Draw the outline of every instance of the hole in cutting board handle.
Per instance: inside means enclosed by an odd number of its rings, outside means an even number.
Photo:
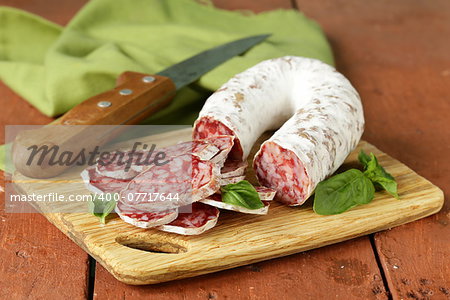
[[[180,240],[172,239],[165,236],[152,236],[151,234],[145,233],[146,234],[122,235],[116,237],[116,242],[122,245],[134,249],[154,253],[176,254],[183,253],[187,252],[187,246],[184,241]]]

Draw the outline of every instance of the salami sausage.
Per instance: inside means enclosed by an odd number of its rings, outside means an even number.
[[[211,206],[198,202],[192,204],[192,212],[188,213],[179,213],[177,218],[173,221],[167,224],[156,227],[158,229],[163,231],[170,232],[185,235],[197,235],[202,233],[212,228],[216,225],[219,215],[219,210],[215,207]]]
[[[194,126],[193,138],[205,138],[225,134],[235,136],[234,146],[229,156],[243,160],[248,156],[253,145],[259,136],[265,131],[278,129],[270,139],[265,142],[255,156],[253,165],[260,184],[277,190],[276,199],[288,205],[300,205],[312,194],[317,184],[335,171],[357,144],[362,134],[364,126],[363,110],[360,97],[349,81],[332,67],[315,59],[288,56],[262,62],[234,77],[226,83],[207,100]]]

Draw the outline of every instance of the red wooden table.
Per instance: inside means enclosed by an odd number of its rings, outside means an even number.
[[[128,286],[119,282],[39,214],[5,214],[0,202],[0,299],[32,298],[51,299],[108,298],[147,299],[217,299],[221,298],[240,299],[327,299],[331,298],[348,299],[450,299],[450,205],[448,200],[440,214],[383,232],[315,250],[269,261],[198,277],[151,286]],[[322,25],[333,47],[338,69],[350,79],[362,96],[367,123],[364,138],[384,151],[403,162],[444,190],[447,200],[450,192],[450,73],[450,0],[348,1],[324,0],[317,1],[296,0],[215,0],[216,6],[228,9],[245,9],[257,12],[278,8],[290,8],[299,9]],[[50,122],[50,118],[44,116],[0,82],[0,124],[42,124]],[[14,6],[38,14],[64,26],[86,0],[36,0],[32,1],[0,0],[0,5]],[[4,138],[3,127],[0,133],[0,143]]]

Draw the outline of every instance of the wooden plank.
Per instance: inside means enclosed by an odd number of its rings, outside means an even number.
[[[100,265],[97,269],[94,299],[128,299],[132,300],[147,299],[157,300],[162,299],[305,299],[386,299],[383,283],[376,266],[367,258],[373,257],[373,253],[366,243],[366,237],[323,248],[269,261],[254,264],[216,273],[150,286],[130,286],[115,280],[113,276]]]
[[[450,2],[443,0],[430,2],[426,1],[337,1],[333,0],[319,1],[302,1],[297,1],[299,7],[308,15],[315,18],[322,24],[334,47],[338,64],[358,89],[364,102],[367,124],[364,138],[402,161],[443,189],[447,200],[443,210],[437,215],[375,235],[375,243],[392,295],[399,299],[425,299],[429,298],[444,299],[450,297],[450,204],[448,199],[450,194],[450,166],[447,162],[450,142],[450,128],[447,123],[450,118],[450,103],[448,99],[448,82],[450,78],[450,58],[448,54],[450,40],[442,37],[450,35]]]
[[[368,153],[373,152],[378,158],[380,163],[398,180],[400,201],[383,192],[378,192],[371,203],[334,216],[319,216],[313,212],[310,203],[294,209],[273,201],[267,216],[248,215],[223,211],[216,226],[211,230],[199,236],[182,236],[149,229],[140,229],[121,221],[117,216],[104,226],[92,215],[85,213],[54,213],[62,204],[67,211],[87,212],[86,202],[36,202],[42,212],[51,212],[44,216],[90,254],[118,279],[129,284],[151,284],[200,275],[320,247],[396,226],[433,214],[441,208],[443,201],[442,191],[401,163],[393,159],[366,142],[362,141],[344,163],[344,169],[357,164],[357,155],[361,149]],[[17,173],[13,176],[14,184],[23,194],[44,195],[55,193],[68,199],[74,195],[89,194],[80,177],[81,168],[76,168],[49,180],[34,180]],[[139,138],[139,142],[164,146],[191,139],[191,128]],[[247,169],[246,178],[252,182],[257,182],[252,169]],[[141,245],[139,249],[151,248],[153,252],[132,249],[128,244]],[[257,151],[267,136],[262,138],[254,145],[253,153]],[[134,140],[113,148],[132,148]]]
[[[5,135],[4,125],[13,125],[24,124],[35,125],[46,124],[52,121],[53,119],[43,115],[38,110],[22,99],[10,89],[0,80],[0,107],[2,108],[2,112],[0,115],[0,124],[1,128],[0,133],[0,142],[4,144]]]
[[[85,298],[87,290],[87,275],[88,267],[86,254],[46,220],[44,216],[37,213],[4,213],[4,193],[0,191],[0,246],[0,291],[0,299],[80,299]],[[0,176],[3,185],[3,172]]]
[[[87,3],[87,0],[66,0],[62,1],[58,0],[35,0],[31,1],[9,0],[0,0],[0,5],[9,6],[25,10],[34,14],[40,15],[45,18],[58,24],[63,25],[67,24],[75,13],[83,6]]]
[[[4,212],[4,192],[0,191],[0,251],[0,299],[85,299],[87,294],[88,258],[86,253],[73,243],[51,224],[41,214],[10,214]],[[43,115],[0,82],[0,106],[2,110],[0,117],[0,143],[4,143],[4,125],[21,124],[47,124],[53,119]],[[5,5],[27,10],[36,13],[64,25],[85,1],[39,1],[0,0],[0,5]],[[4,187],[4,173],[0,172],[1,187]]]

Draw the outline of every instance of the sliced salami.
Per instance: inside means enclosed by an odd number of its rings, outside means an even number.
[[[141,160],[134,164],[130,167],[137,173],[136,175],[153,166],[156,156],[160,156],[158,161],[164,162],[178,156],[182,156],[187,154],[191,154],[196,156],[202,160],[209,160],[222,150],[220,149],[206,140],[201,140],[197,141],[192,141],[184,142],[147,152],[144,157],[147,159]]]
[[[207,100],[194,126],[193,138],[205,138],[225,134],[235,136],[234,146],[230,155],[244,161],[258,137],[265,131],[279,128],[271,138],[263,144],[254,159],[253,165],[260,184],[277,190],[276,199],[288,205],[300,205],[312,194],[317,184],[335,171],[357,144],[362,134],[364,127],[363,111],[360,97],[349,81],[332,67],[317,60],[299,57],[287,56],[262,62],[234,77],[225,84]]]
[[[234,177],[239,176],[243,176],[248,165],[247,161],[231,160],[227,160],[224,165],[221,169],[221,177],[224,178]]]
[[[131,179],[138,175],[138,171],[134,170],[131,166],[136,165],[137,161],[141,160],[146,153],[142,151],[138,151],[134,152],[130,151],[115,151],[110,153],[109,159],[104,159],[98,158],[96,165],[96,169],[99,174],[112,178],[123,179]]]
[[[192,203],[192,213],[179,213],[177,218],[173,221],[167,224],[159,226],[156,228],[163,231],[175,233],[183,235],[197,235],[202,233],[212,228],[216,225],[219,215],[219,210],[215,207],[204,204],[200,202]]]
[[[206,141],[208,141],[213,144],[220,149],[220,152],[211,159],[211,161],[220,165],[220,167],[224,166],[225,163],[234,145],[234,137],[229,135],[218,135],[220,136],[215,136],[211,138],[203,139]]]
[[[223,186],[229,184],[234,184],[239,182],[245,179],[245,176],[234,176],[236,177],[221,178],[220,181],[220,185]]]
[[[193,151],[193,154],[197,156],[200,160],[210,160],[217,154],[221,151],[219,148],[212,144],[197,144]]]
[[[140,173],[154,165],[155,156],[158,162],[169,160],[174,157],[190,154],[196,156],[201,160],[210,160],[222,166],[233,145],[233,137],[229,136],[220,136],[220,137],[208,139],[185,142],[159,149],[153,149],[149,151],[116,151],[111,153],[108,158],[97,160],[96,169],[98,174],[109,178],[124,179],[132,179]]]
[[[227,210],[230,210],[248,214],[253,214],[264,215],[268,213],[268,208],[269,210],[270,203],[266,201],[262,201],[264,205],[264,207],[259,209],[250,209],[240,206],[226,203],[222,202],[221,195],[219,194],[214,194],[200,201],[201,202],[208,205]]]
[[[202,161],[195,156],[190,154],[186,154],[170,159],[167,164],[160,166],[154,166],[143,172],[130,181],[126,188],[121,193],[121,200],[128,206],[144,211],[163,210],[185,206],[202,199],[216,192],[220,187],[219,176],[220,178],[220,170],[217,165],[209,161]]]
[[[210,138],[205,140],[197,140],[185,142],[180,143],[159,149],[158,151],[165,153],[166,157],[169,158],[178,156],[186,154],[192,154],[196,156],[202,160],[209,160],[222,150],[213,144],[212,144]]]
[[[118,193],[125,188],[128,184],[130,180],[126,179],[122,179],[112,178],[99,174],[94,165],[84,170],[81,174],[81,176],[85,185],[88,190],[96,194],[107,193]]]
[[[196,159],[193,160],[192,185],[192,202],[196,202],[207,197],[208,196],[213,194],[220,189],[220,167],[216,164],[210,161],[203,161]]]
[[[149,228],[158,226],[169,223],[176,219],[178,215],[178,210],[174,209],[163,211],[143,212],[131,207],[124,205],[119,201],[115,209],[116,212],[122,220],[137,227],[144,228]]]
[[[255,188],[259,195],[261,200],[268,201],[269,201],[273,200],[276,194],[276,190],[262,186],[256,186]]]

